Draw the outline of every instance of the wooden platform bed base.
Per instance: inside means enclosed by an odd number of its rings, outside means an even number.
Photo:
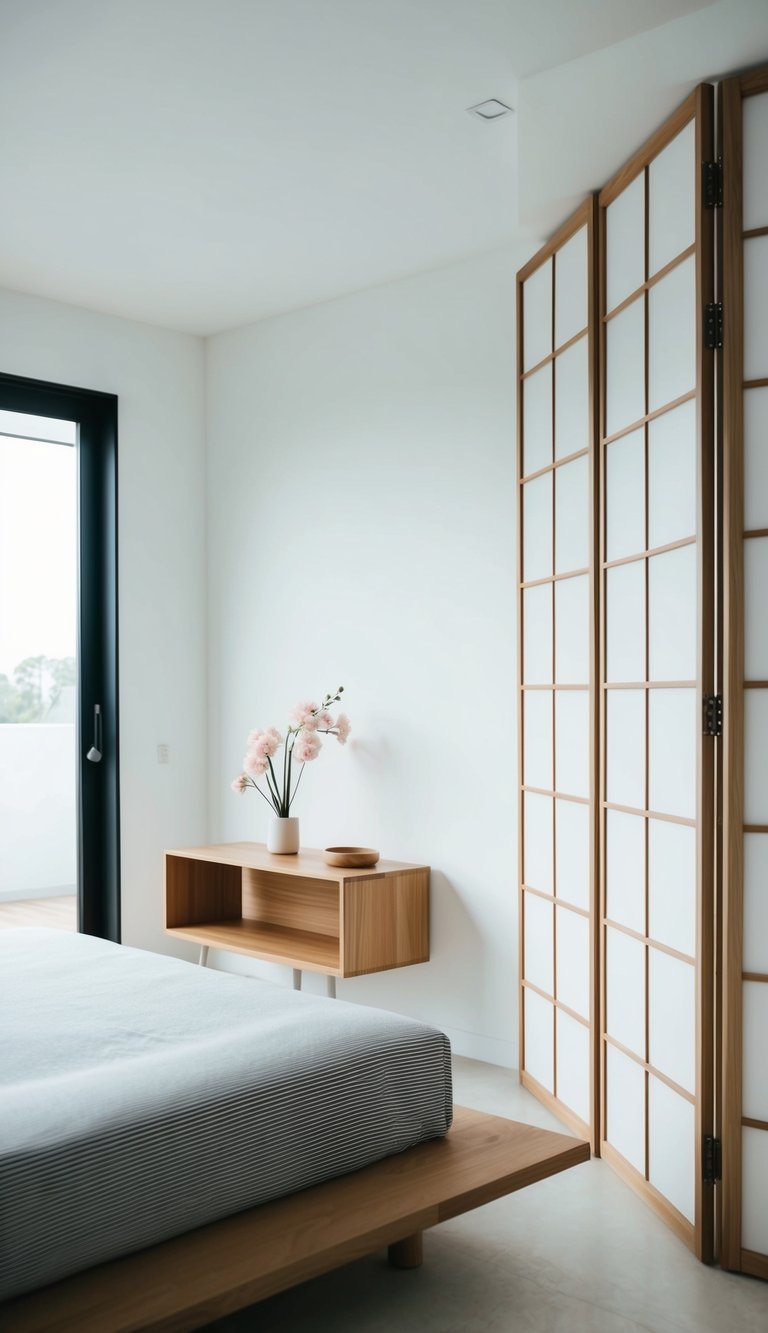
[[[217,1222],[122,1259],[99,1266],[0,1307],[0,1323],[5,1333],[127,1333],[131,1330],[188,1330],[197,1328],[293,1286],[388,1246],[394,1267],[417,1267],[421,1261],[421,1233],[426,1229],[589,1159],[589,1144],[578,1139],[458,1107],[448,1137],[423,1144],[354,1173]]]

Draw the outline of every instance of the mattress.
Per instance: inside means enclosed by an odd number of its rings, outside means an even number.
[[[44,929],[0,930],[0,1300],[239,1211],[353,1170],[446,1132],[451,1122],[450,1048],[446,1036],[429,1026],[391,1013],[320,998],[89,937]]]

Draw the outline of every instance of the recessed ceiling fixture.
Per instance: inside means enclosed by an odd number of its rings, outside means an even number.
[[[485,121],[495,120],[506,116],[512,113],[514,109],[508,106],[497,99],[492,98],[467,109],[469,113]]]

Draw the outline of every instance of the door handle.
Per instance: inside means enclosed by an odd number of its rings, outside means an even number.
[[[86,756],[88,760],[94,763],[100,762],[102,758],[102,726],[101,705],[97,703],[94,707],[94,741]]]

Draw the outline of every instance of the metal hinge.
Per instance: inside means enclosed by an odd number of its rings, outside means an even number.
[[[702,1166],[703,1180],[705,1184],[712,1184],[721,1179],[721,1141],[713,1136],[705,1135],[702,1144]]]
[[[705,695],[703,701],[703,735],[718,737],[722,735],[723,717],[723,700],[721,695]]]
[[[719,303],[707,303],[704,308],[704,345],[706,349],[714,350],[723,346],[723,305]]]
[[[716,161],[706,161],[702,163],[702,182],[703,204],[706,209],[721,208],[723,202],[722,179],[722,167],[721,160]]]

